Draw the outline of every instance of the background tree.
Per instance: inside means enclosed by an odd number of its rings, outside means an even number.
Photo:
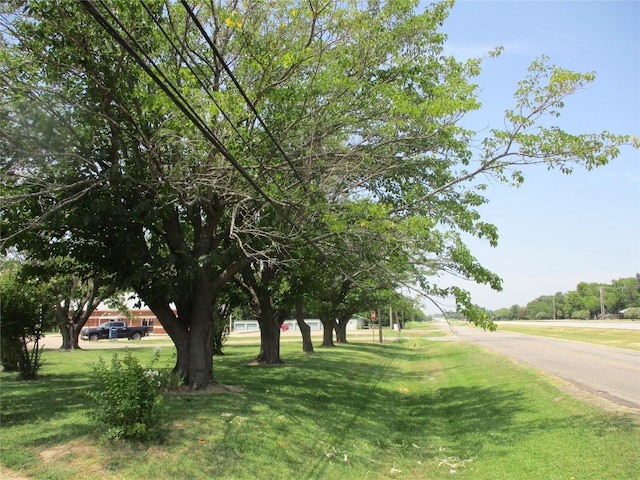
[[[612,281],[610,286],[605,286],[604,293],[605,303],[608,312],[616,314],[621,310],[632,307],[640,306],[640,274],[634,277],[617,279]]]
[[[640,305],[640,274],[634,277],[612,280],[610,285],[582,282],[577,285],[575,290],[566,293],[558,292],[551,296],[542,296],[528,303],[524,313],[527,318],[534,318],[542,312],[546,315],[551,305],[551,312],[555,305],[556,318],[593,318],[600,314],[600,291],[602,289],[606,311],[611,314],[616,314],[623,309]],[[498,318],[519,318],[518,311],[520,307],[513,305],[508,314],[503,309],[495,310],[494,315]],[[577,317],[573,314],[577,312]]]
[[[72,257],[55,257],[46,260],[32,263],[30,269],[32,274],[47,282],[50,297],[52,298],[56,321],[62,337],[61,350],[72,350],[79,349],[79,337],[81,330],[95,309],[104,301],[112,296],[117,291],[112,279],[107,276],[102,277],[88,270],[86,266],[79,265]]]
[[[553,306],[553,297],[549,296],[542,296],[537,299],[528,303],[526,307],[525,314],[525,318],[532,319],[548,319],[553,318],[554,307]]]

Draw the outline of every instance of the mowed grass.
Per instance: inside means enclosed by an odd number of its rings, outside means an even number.
[[[297,343],[282,343],[282,354],[288,365],[280,367],[247,366],[257,351],[257,345],[227,345],[225,356],[215,358],[215,376],[221,383],[241,387],[242,392],[222,394],[166,394],[166,433],[161,441],[151,445],[103,442],[98,439],[105,428],[92,421],[91,404],[85,394],[92,386],[89,364],[101,357],[109,359],[114,351],[90,350],[68,353],[46,350],[41,381],[17,382],[13,374],[0,373],[2,392],[0,442],[2,465],[27,477],[42,479],[374,479],[391,478],[418,479],[460,478],[477,479],[640,479],[640,422],[634,417],[605,412],[562,393],[549,377],[468,343],[428,341],[425,334],[404,334],[400,340],[380,346],[363,339],[333,348],[316,347],[316,354],[302,354]],[[174,361],[174,348],[163,347],[159,367],[171,367]],[[152,348],[130,349],[143,363],[151,359]]]
[[[501,323],[498,328],[499,331],[504,331],[539,336],[592,343],[606,346],[631,349],[640,351],[640,330],[624,329],[613,329],[566,327],[551,326],[517,325],[512,325]]]

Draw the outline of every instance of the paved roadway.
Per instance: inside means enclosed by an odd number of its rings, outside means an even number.
[[[582,390],[623,406],[640,409],[640,353],[632,350],[608,347],[593,344],[504,332],[486,332],[479,328],[466,326],[456,326],[452,329],[460,339],[467,340],[548,372],[575,385]],[[640,335],[635,322],[629,330],[629,335]],[[442,328],[449,329],[448,324],[441,324]]]

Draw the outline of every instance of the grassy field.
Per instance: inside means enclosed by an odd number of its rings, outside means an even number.
[[[380,346],[363,339],[334,348],[316,348],[317,354],[301,354],[299,343],[282,343],[282,354],[288,365],[280,367],[253,367],[247,365],[257,352],[257,345],[227,345],[227,355],[215,358],[215,375],[220,383],[241,387],[241,392],[221,394],[166,394],[166,432],[161,441],[151,445],[99,441],[104,428],[92,420],[91,405],[85,393],[91,386],[89,363],[112,356],[111,350],[88,350],[70,353],[45,350],[41,381],[17,382],[14,374],[0,373],[1,398],[0,463],[23,476],[41,479],[263,479],[427,479],[450,478],[487,479],[640,479],[640,422],[633,417],[605,412],[564,394],[550,378],[469,343],[430,341],[431,334],[406,332],[400,340]],[[174,363],[174,349],[163,346],[159,366],[168,367]],[[151,359],[152,348],[130,349],[143,363]]]
[[[640,351],[640,330],[608,329],[568,327],[524,325],[510,325],[502,322],[499,327],[500,331],[519,333],[530,335],[548,337],[592,343],[606,346],[623,348],[636,350]]]

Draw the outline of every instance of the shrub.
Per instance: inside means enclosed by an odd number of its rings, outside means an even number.
[[[19,371],[23,380],[32,380],[37,378],[37,373],[41,366],[41,359],[42,347],[40,343],[43,328],[47,326],[47,320],[52,318],[51,309],[51,300],[47,295],[46,287],[37,279],[31,278],[22,271],[22,266],[15,262],[7,262],[1,265],[0,278],[0,292],[2,292],[2,300],[0,304],[0,361],[4,369],[8,371]]]
[[[623,318],[628,319],[639,319],[640,317],[640,307],[631,307],[627,308],[623,315]]]
[[[590,318],[590,312],[587,310],[578,310],[573,312],[572,317],[574,319],[576,319],[585,320]]]
[[[161,422],[163,398],[160,394],[161,383],[159,371],[143,367],[129,352],[121,359],[115,352],[109,366],[102,359],[92,367],[98,383],[98,390],[90,395],[96,402],[97,419],[109,426],[106,437],[112,439],[127,439],[144,441],[153,440],[159,436]],[[155,351],[152,366],[158,358],[158,351]]]

